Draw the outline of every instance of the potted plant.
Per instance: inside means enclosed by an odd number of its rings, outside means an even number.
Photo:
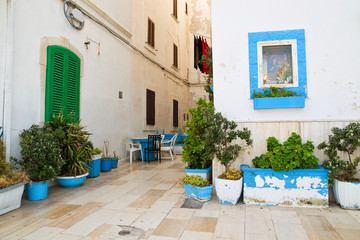
[[[24,186],[28,178],[25,172],[14,171],[12,167],[5,159],[5,146],[2,139],[0,139],[0,215],[8,212],[18,208],[21,206],[21,200],[24,190]]]
[[[214,149],[209,147],[209,145],[213,144],[213,140],[207,137],[206,130],[210,124],[210,120],[214,114],[215,111],[213,102],[206,102],[204,98],[200,98],[196,104],[196,108],[190,109],[189,111],[191,115],[191,120],[187,121],[187,127],[186,131],[187,136],[184,141],[182,161],[188,164],[184,171],[189,175],[198,175],[210,181],[211,177],[211,165],[214,154]]]
[[[98,149],[100,148],[95,148],[94,150],[93,148],[92,159],[88,161],[89,173],[88,177],[97,177],[100,175],[101,157],[102,150]]]
[[[332,135],[329,135],[328,143],[325,141],[318,145],[318,149],[324,150],[324,151],[328,158],[323,164],[324,168],[329,169],[329,181],[331,185],[333,184],[334,195],[336,200],[342,208],[355,209],[360,209],[360,180],[354,176],[360,170],[357,170],[358,164],[360,160],[360,155],[355,155],[360,146],[360,122],[356,123],[351,123],[343,128],[335,127],[331,129]]]
[[[231,163],[237,158],[239,154],[244,148],[252,145],[251,131],[246,128],[242,130],[237,130],[237,125],[234,121],[230,121],[219,112],[214,114],[212,119],[209,119],[211,123],[207,129],[206,134],[209,139],[213,139],[213,144],[209,145],[209,151],[215,152],[216,157],[225,168],[225,172],[215,179],[215,186],[218,199],[220,203],[235,205],[239,199],[242,191],[242,174],[241,170],[237,170],[234,168],[230,169]],[[242,146],[238,144],[233,144],[233,142],[239,138],[242,139],[244,144]]]
[[[202,202],[210,201],[213,188],[213,185],[210,185],[209,181],[205,179],[198,175],[194,176],[195,175],[185,175],[181,180],[181,184],[184,186],[185,190],[187,196],[196,200]]]
[[[106,140],[104,142],[104,148],[103,153],[101,159],[101,170],[102,172],[106,172],[111,171],[112,167],[112,158],[109,154],[109,142],[110,141]]]
[[[328,206],[328,170],[318,167],[318,159],[313,154],[314,146],[311,140],[303,143],[301,137],[297,134],[294,131],[289,138],[284,143],[280,143],[274,136],[267,139],[267,152],[257,157],[255,157],[252,161],[256,168],[243,168],[244,178],[244,203],[256,205],[270,205],[323,208]]]
[[[115,150],[113,153],[114,155],[112,159],[112,168],[117,168],[119,157],[117,156]]]
[[[56,133],[56,135],[61,144],[61,153],[63,160],[64,158],[65,163],[61,169],[59,176],[56,178],[58,183],[62,186],[67,187],[73,187],[80,186],[85,181],[88,174],[89,169],[87,162],[91,159],[93,152],[93,145],[89,138],[90,133],[78,122],[72,123],[71,120],[72,115],[71,114],[65,117],[61,114],[57,115],[59,116],[54,116],[52,121],[48,123]]]
[[[33,125],[28,129],[22,131],[20,135],[21,159],[12,158],[14,162],[22,167],[22,168],[28,175],[31,182],[26,184],[26,191],[28,200],[32,200],[33,201],[47,198],[48,192],[48,184],[50,179],[52,180],[59,174],[64,163],[64,161],[61,155],[61,144],[54,131],[46,122],[41,128],[39,125]]]

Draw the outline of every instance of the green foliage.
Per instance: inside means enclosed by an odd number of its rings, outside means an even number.
[[[65,117],[60,113],[57,117],[53,116],[53,120],[47,123],[55,132],[57,138],[61,145],[61,155],[65,162],[65,163],[61,170],[60,175],[65,176],[75,176],[85,174],[88,170],[87,161],[92,159],[91,158],[94,150],[92,142],[89,139],[89,135],[91,135],[84,127],[80,125],[80,122],[72,123],[71,120],[72,114]]]
[[[329,135],[328,143],[325,141],[319,144],[317,148],[325,152],[329,159],[324,161],[323,167],[330,170],[329,175],[329,182],[332,183],[333,179],[336,178],[342,181],[351,181],[354,177],[357,172],[358,172],[357,168],[360,160],[360,156],[353,156],[354,152],[359,148],[360,144],[360,123],[351,123],[346,126],[342,128],[335,127],[331,129],[332,135]],[[338,156],[338,152],[342,152],[348,159],[342,159]]]
[[[300,136],[293,132],[291,136],[282,144],[274,137],[269,137],[267,140],[267,151],[266,153],[254,158],[252,161],[255,167],[262,168],[271,168],[275,171],[289,171],[293,169],[306,169],[317,168],[318,160],[313,154],[314,146],[312,142],[308,141],[304,144],[302,144],[302,140]]]
[[[21,182],[29,180],[25,172],[20,172],[14,171],[12,167],[5,159],[5,146],[2,139],[0,139],[0,189],[6,188]]]
[[[102,152],[103,151],[98,148],[94,148],[93,151],[92,155],[93,154],[94,155],[98,155],[102,153]]]
[[[197,102],[196,108],[189,110],[191,116],[191,120],[187,122],[188,130],[187,128],[186,133],[189,137],[185,139],[185,144],[183,147],[183,152],[182,161],[188,164],[188,169],[204,169],[208,168],[211,164],[212,159],[214,155],[213,148],[209,148],[213,141],[212,139],[208,138],[206,132],[210,125],[210,120],[214,114],[214,106],[212,101],[208,103],[201,97]]]
[[[12,159],[14,162],[22,167],[32,181],[42,181],[52,179],[59,175],[61,169],[64,164],[64,161],[61,154],[61,143],[56,136],[57,132],[52,129],[49,125],[45,124],[42,128],[38,125],[33,125],[28,129],[22,131],[20,135],[20,140],[21,154],[22,158],[19,160],[14,158]]]
[[[237,180],[238,180],[243,176],[243,172],[240,170],[241,171],[234,169],[236,168],[232,168],[228,171],[223,172],[220,176],[217,177],[220,179]]]
[[[282,88],[270,87],[269,91],[267,88],[264,92],[264,93],[261,92],[257,93],[254,89],[253,96],[255,98],[261,98],[278,97],[289,97],[294,96],[296,95],[292,92],[288,90],[287,91]]]
[[[250,137],[251,137],[251,132],[248,128],[243,128],[243,130],[237,130],[237,124],[233,121],[229,120],[220,113],[218,112],[213,115],[208,128],[206,132],[206,138],[211,139],[210,143],[208,147],[210,152],[215,152],[216,157],[225,168],[228,173],[229,167],[232,162],[237,158],[243,147],[238,144],[233,144],[233,142],[239,138],[245,141],[247,146],[251,146],[253,141]]]
[[[194,186],[203,187],[209,186],[211,184],[207,181],[209,180],[204,179],[200,176],[198,175],[194,176],[184,175],[186,176],[182,177],[181,182],[183,185],[186,184],[190,184]]]

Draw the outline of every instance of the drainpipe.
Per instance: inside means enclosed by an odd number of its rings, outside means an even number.
[[[3,131],[3,136],[7,151],[6,152],[6,160],[8,161],[10,160],[11,138],[11,117],[12,95],[13,71],[13,66],[14,32],[14,13],[13,0],[7,0],[7,6],[6,29],[5,33],[6,37],[4,50],[5,50],[4,84],[3,101],[3,117],[2,121]]]

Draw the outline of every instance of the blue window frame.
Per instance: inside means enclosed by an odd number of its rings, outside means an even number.
[[[268,87],[272,84],[265,85],[259,83],[263,80],[259,81],[259,73],[263,70],[259,68],[264,64],[259,62],[261,57],[262,60],[262,49],[260,53],[259,50],[263,47],[287,45],[288,42],[292,43],[288,46],[294,47],[293,61],[297,62],[296,72],[293,73],[295,77],[296,81],[293,85],[285,86],[284,89],[292,91],[304,97],[307,97],[307,83],[306,62],[305,39],[305,33],[304,29],[299,29],[295,30],[276,31],[262,32],[256,32],[248,34],[249,47],[249,62],[250,84],[250,95],[252,100],[254,89],[257,93],[262,92]]]

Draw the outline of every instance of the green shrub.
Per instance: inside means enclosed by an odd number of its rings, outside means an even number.
[[[56,136],[55,131],[46,124],[42,128],[38,125],[33,125],[28,129],[22,131],[20,135],[21,158],[20,160],[13,158],[14,162],[22,167],[32,181],[42,181],[52,179],[59,175],[61,169],[65,162],[64,161],[61,155],[61,144],[59,140]]]
[[[360,160],[360,156],[353,156],[354,152],[360,147],[360,123],[356,123],[351,123],[346,126],[342,128],[335,127],[331,129],[332,135],[329,135],[328,143],[325,141],[319,144],[317,148],[324,151],[328,158],[323,164],[324,168],[329,169],[329,181],[331,185],[334,178],[338,179],[342,181],[354,181],[354,175],[358,172],[357,168]],[[338,151],[344,153],[347,159],[341,159],[339,155],[338,156]]]
[[[286,90],[282,88],[270,87],[269,91],[267,88],[262,94],[262,92],[256,93],[256,92],[254,89],[253,96],[255,98],[261,98],[278,97],[288,97],[295,96],[295,95],[292,91]]]
[[[255,167],[262,168],[271,168],[275,171],[289,171],[293,169],[306,169],[317,168],[318,162],[319,160],[313,154],[314,146],[312,142],[308,141],[304,144],[302,144],[302,140],[300,136],[293,132],[291,136],[282,144],[274,137],[269,137],[267,140],[267,152],[258,157],[255,157],[252,161]]]
[[[21,182],[25,181],[29,180],[28,179],[27,175],[23,172],[14,171],[12,167],[5,159],[5,146],[2,139],[0,139],[0,189],[6,188]]]
[[[214,154],[213,148],[208,148],[213,143],[213,139],[208,138],[206,135],[207,128],[210,126],[210,120],[214,114],[215,110],[212,102],[207,103],[202,97],[196,102],[196,108],[189,110],[191,116],[191,120],[187,122],[188,130],[187,128],[186,133],[189,137],[185,138],[185,145],[183,146],[183,150],[182,161],[188,164],[188,169],[205,169],[209,167],[213,158]]]

